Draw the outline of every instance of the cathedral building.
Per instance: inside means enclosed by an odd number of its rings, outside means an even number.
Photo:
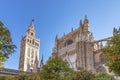
[[[108,41],[112,38],[110,37],[104,39],[98,40],[94,40],[94,38],[92,34],[89,29],[89,21],[85,15],[84,21],[80,20],[80,23],[78,28],[74,30],[72,29],[70,33],[67,34],[60,38],[59,39],[57,35],[56,34],[55,43],[52,53],[52,56],[57,56],[68,62],[70,67],[75,70],[76,70],[80,67],[85,69],[86,70],[91,70],[92,72],[96,72],[105,71],[105,69],[103,65],[104,59],[104,58],[103,54],[101,50],[103,47],[102,42],[107,41]],[[19,69],[20,71],[31,72],[37,72],[38,70],[38,63],[39,55],[40,39],[37,39],[35,36],[35,31],[33,22],[32,20],[29,26],[27,32],[26,30],[26,34],[21,40],[20,54],[19,65]],[[40,67],[39,71],[41,71],[44,64],[43,57],[43,55],[40,63]]]
[[[89,30],[89,21],[85,15],[85,17],[83,23],[80,19],[80,23],[78,28],[74,30],[72,29],[70,33],[67,34],[60,38],[59,39],[57,35],[56,35],[54,48],[53,49],[52,56],[57,56],[63,59],[64,60],[66,60],[69,64],[69,66],[75,70],[77,70],[78,67],[81,67],[85,69],[86,70],[91,70],[93,72],[97,72],[97,68],[98,69],[105,71],[104,70],[103,66],[101,69],[102,64],[101,57],[104,57],[99,55],[101,55],[101,52],[97,52],[98,48],[98,47],[102,46],[100,44],[98,45],[94,39],[93,35],[92,34]]]
[[[26,30],[26,34],[21,40],[20,54],[19,65],[19,69],[20,71],[31,72],[37,72],[38,70],[38,65],[39,53],[40,43],[40,39],[37,39],[35,36],[35,31],[34,27],[33,20],[32,20],[29,26],[27,32]]]

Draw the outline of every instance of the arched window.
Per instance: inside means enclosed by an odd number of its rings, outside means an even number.
[[[27,39],[27,42],[29,42],[29,39]]]
[[[31,44],[31,39],[30,42]]]
[[[72,40],[69,40],[65,42],[65,46],[71,45],[73,42]]]
[[[34,44],[34,40],[32,40],[32,44]]]
[[[31,33],[31,36],[33,36],[33,33]]]

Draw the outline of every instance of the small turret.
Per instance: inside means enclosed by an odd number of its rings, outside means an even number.
[[[91,31],[91,36],[93,36],[93,33]]]
[[[73,33],[73,28],[71,30]]]
[[[56,43],[58,40],[58,35],[56,35],[55,40]]]
[[[65,32],[64,35],[65,37]]]
[[[83,31],[83,27],[82,20],[80,20],[79,29],[81,33]]]
[[[88,21],[87,16],[85,16],[84,19],[84,24],[88,24],[89,23],[89,19]]]
[[[56,35],[55,40],[55,48],[57,48],[58,44],[58,35]]]
[[[80,27],[82,27],[83,26],[82,21],[81,19],[80,21]]]
[[[34,62],[34,67],[33,65],[34,69],[34,70],[32,71],[37,72],[38,68],[38,60],[37,55]]]
[[[114,26],[113,31],[113,35],[116,35],[118,32],[116,28]]]
[[[88,21],[87,16],[85,16],[84,21],[84,32],[89,31],[89,19]]]
[[[42,70],[44,63],[43,54],[42,57],[40,64],[40,72]]]

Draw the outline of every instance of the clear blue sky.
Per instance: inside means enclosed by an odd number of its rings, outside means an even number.
[[[83,20],[85,15],[87,15],[89,20],[90,27],[91,33],[92,31],[95,39],[96,40],[112,36],[112,33],[113,27],[117,27],[117,29],[120,25],[120,0],[1,0],[0,3],[0,19],[11,32],[11,36],[13,40],[14,44],[18,45],[17,46],[16,52],[10,56],[10,57],[5,63],[5,67],[8,68],[18,69],[18,65],[20,52],[20,42],[22,35],[26,35],[26,31],[29,25],[31,20],[33,19],[35,20],[34,23],[36,31],[36,36],[39,36],[41,41],[40,50],[40,60],[41,58],[41,54],[45,55],[44,56],[45,61],[48,59],[52,52],[52,49],[54,45],[54,40],[56,33],[60,38],[65,33],[63,32],[67,33],[71,31],[71,28],[75,28],[74,29],[78,28],[80,19],[82,19]]]

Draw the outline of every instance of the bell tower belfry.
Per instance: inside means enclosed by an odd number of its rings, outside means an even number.
[[[38,66],[39,52],[40,43],[40,39],[38,39],[35,37],[35,33],[34,24],[33,25],[34,20],[32,20],[29,26],[27,32],[26,30],[26,34],[21,40],[20,54],[19,65],[19,69],[20,71],[33,72],[37,72]]]
[[[32,36],[30,37],[35,37],[35,33],[34,24],[33,25],[34,20],[32,20],[27,31],[27,35]]]

